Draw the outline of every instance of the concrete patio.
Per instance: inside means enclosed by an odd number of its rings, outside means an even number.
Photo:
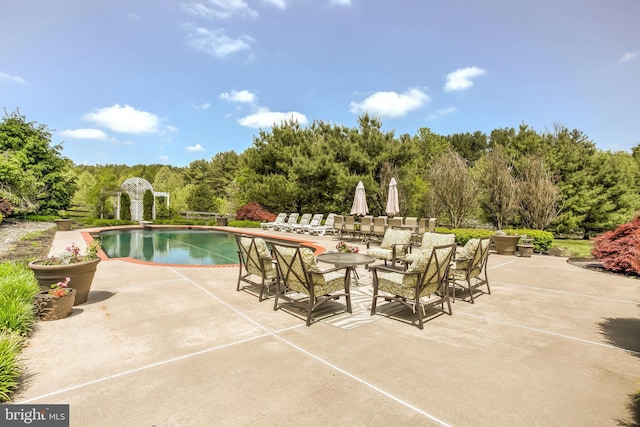
[[[282,310],[274,311],[272,297],[260,303],[252,292],[236,290],[238,267],[212,268],[152,266],[116,260],[103,261],[99,265],[88,302],[76,307],[69,319],[39,323],[22,355],[28,370],[24,386],[15,397],[14,403],[70,404],[71,426],[243,426],[247,425],[372,426],[406,425],[419,426],[602,426],[635,425],[630,408],[633,393],[640,388],[640,281],[568,265],[565,258],[536,255],[530,258],[489,255],[490,294],[476,294],[476,304],[458,298],[453,306],[453,316],[441,315],[428,320],[423,331],[403,321],[402,312],[396,318],[361,316],[363,322],[338,322],[331,316],[307,327],[302,319]],[[361,286],[353,289],[360,295],[354,306],[366,311],[370,274],[360,269]],[[82,242],[80,231],[57,232],[53,252],[71,242]],[[331,250],[338,241],[334,236],[302,236]],[[272,236],[292,237],[290,233],[270,232]]]

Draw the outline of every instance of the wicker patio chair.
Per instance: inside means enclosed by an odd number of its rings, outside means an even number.
[[[260,288],[259,301],[263,300],[265,290],[269,292],[269,287],[277,282],[277,272],[276,268],[273,264],[273,259],[271,255],[264,239],[249,235],[241,234],[236,236],[238,248],[238,255],[240,267],[237,285],[237,291],[241,291],[241,282]]]
[[[470,239],[456,256],[454,264],[450,271],[450,281],[453,288],[453,301],[455,302],[456,287],[460,287],[469,291],[472,304],[474,300],[473,290],[481,286],[486,285],[488,294],[491,294],[487,272],[487,263],[491,238],[487,237],[482,239]]]
[[[310,326],[313,312],[327,302],[338,299],[343,296],[346,298],[346,312],[352,313],[349,286],[350,288],[351,267],[345,266],[322,270],[318,268],[316,259],[312,250],[295,244],[273,243],[273,252],[275,256],[279,280],[275,295],[274,310],[279,309],[279,298],[284,300],[307,311],[306,325]]]
[[[373,297],[371,309],[371,316],[376,314],[377,298],[383,298],[388,301],[395,301],[411,309],[413,313],[417,313],[418,327],[423,330],[423,317],[427,315],[425,308],[440,303],[440,308],[444,313],[444,302],[448,308],[448,315],[452,314],[448,291],[448,273],[456,246],[454,243],[449,245],[436,246],[429,253],[421,252],[415,262],[405,271],[400,271],[382,266],[376,266],[371,268],[373,276]]]

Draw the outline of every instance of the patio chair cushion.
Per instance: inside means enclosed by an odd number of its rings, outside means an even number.
[[[393,249],[394,245],[407,245],[411,240],[412,235],[410,230],[387,229],[379,248],[371,248],[367,250],[367,254],[377,258],[392,261],[394,258]],[[395,254],[395,258],[404,256],[404,252],[399,247]]]
[[[255,238],[241,237],[240,242],[245,252],[250,257],[254,257],[256,253],[250,250],[252,241],[255,242],[255,247],[259,258],[270,258],[271,255],[264,239],[256,237]],[[253,261],[247,260],[246,266],[246,270],[253,275],[262,276],[263,274],[259,267],[261,263],[260,260],[254,260]],[[263,263],[265,279],[273,279],[277,276],[277,272],[272,263],[270,262]]]
[[[452,269],[453,276],[457,275],[458,277],[465,278],[466,276],[466,271],[469,267],[469,265],[473,260],[480,242],[480,239],[476,238],[473,238],[469,240],[459,252],[456,257],[456,260]],[[475,272],[475,270],[470,277],[474,277],[474,272],[476,276],[480,271]],[[462,272],[459,270],[464,270]]]
[[[405,258],[408,263],[412,263],[416,260],[421,252],[425,252],[430,253],[434,246],[438,246],[451,244],[455,243],[455,234],[449,233],[440,233],[426,232],[423,236],[420,248],[420,252],[406,254]]]
[[[430,262],[432,251],[426,252],[421,252],[417,254],[415,259],[404,273],[394,273],[394,272],[378,275],[378,279],[379,289],[392,294],[408,298],[415,298],[416,286],[419,274],[405,274],[408,273],[422,273],[428,278],[437,277],[437,272],[438,266],[436,262]],[[436,292],[439,285],[437,280],[428,284],[420,293],[419,298]]]
[[[303,282],[297,278],[304,278],[304,271],[310,274],[314,287],[314,297],[325,295],[340,289],[344,289],[345,276],[344,272],[334,272],[324,273],[318,268],[317,261],[312,250],[308,248],[299,248],[302,264],[294,262],[291,268],[295,274],[290,276],[287,282],[290,289],[296,292],[309,295],[309,291]],[[289,259],[295,256],[297,248],[281,248],[280,253],[285,257]]]

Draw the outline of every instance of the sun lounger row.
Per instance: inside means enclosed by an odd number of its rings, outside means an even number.
[[[335,214],[329,214],[323,225],[324,214],[304,214],[301,216],[297,213],[290,213],[289,215],[281,212],[273,222],[266,222],[261,224],[262,229],[267,230],[292,232],[295,233],[304,233],[316,235],[323,235],[327,233],[335,233],[334,226],[334,220]]]

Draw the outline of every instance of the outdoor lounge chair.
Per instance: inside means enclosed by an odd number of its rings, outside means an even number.
[[[303,214],[298,223],[288,224],[284,227],[285,231],[290,232],[295,232],[298,228],[303,226],[308,225],[312,217],[312,214],[308,213],[304,214]]]
[[[350,216],[346,216],[344,219],[344,233],[350,233],[351,235],[351,239],[355,239],[356,230],[355,217],[351,215]]]
[[[371,316],[376,315],[377,299],[379,298],[400,303],[411,309],[413,313],[417,312],[418,322],[418,327],[423,330],[423,318],[426,314],[425,307],[440,303],[440,309],[445,312],[444,305],[446,301],[448,308],[448,315],[452,314],[448,291],[448,273],[451,261],[456,247],[455,243],[450,245],[436,246],[429,253],[421,252],[415,262],[411,264],[408,270],[400,272],[396,270],[382,266],[375,266],[371,268],[373,279],[373,297],[371,309]],[[423,298],[429,298],[426,302]]]
[[[241,281],[260,288],[259,301],[263,300],[264,291],[269,291],[269,287],[277,282],[277,271],[270,253],[264,239],[249,235],[242,234],[236,236],[238,248],[238,255],[240,267],[237,285],[237,291],[241,291]]]
[[[450,271],[449,276],[451,284],[453,288],[453,300],[455,303],[455,297],[456,287],[460,287],[469,291],[472,304],[474,301],[473,290],[483,285],[487,285],[487,293],[491,294],[487,272],[487,263],[491,238],[487,237],[482,239],[470,239],[460,251],[456,255],[454,264]]]
[[[320,270],[317,265],[317,261],[312,250],[295,244],[273,243],[273,252],[277,261],[277,267],[279,282],[276,288],[274,310],[279,309],[279,298],[291,304],[306,310],[306,325],[310,326],[313,312],[327,302],[338,299],[343,296],[346,298],[346,312],[352,313],[349,287],[352,268],[347,266],[337,267],[326,270]]]
[[[322,236],[328,232],[330,233],[334,233],[334,222],[337,215],[330,213],[327,217],[324,224],[316,226],[311,226],[308,230],[309,234],[314,235]]]
[[[390,228],[386,230],[379,248],[369,248],[369,242],[367,242],[367,255],[375,256],[375,258],[384,260],[386,266],[388,261],[391,261],[391,266],[394,267],[398,258],[404,258],[410,245],[411,241],[412,235],[410,230],[394,229]]]
[[[271,230],[277,225],[284,223],[287,216],[287,214],[285,213],[279,213],[274,221],[261,223],[261,228],[265,230]]]
[[[415,253],[410,253],[406,254],[405,258],[407,265],[415,261],[421,252],[430,252],[433,247],[455,243],[455,234],[435,233],[427,232],[423,234],[420,246]]]
[[[363,242],[364,242],[368,241],[371,236],[373,228],[373,217],[371,216],[365,216],[361,219],[360,228],[360,234],[361,232]]]
[[[287,228],[286,227],[293,224],[297,224],[298,216],[299,218],[299,213],[291,213],[288,218],[287,221],[276,225],[274,225],[273,230],[278,231],[283,231]]]
[[[309,233],[309,231],[312,227],[316,227],[320,225],[324,216],[324,214],[314,214],[310,221],[306,224],[302,224],[302,222],[292,229],[297,233]]]

